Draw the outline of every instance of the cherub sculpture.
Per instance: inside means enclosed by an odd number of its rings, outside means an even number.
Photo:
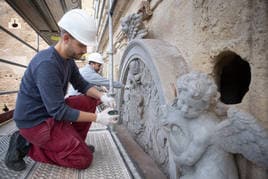
[[[166,112],[164,126],[168,133],[169,148],[170,178],[175,179],[179,178],[186,179],[238,179],[237,169],[233,158],[232,153],[239,153],[248,159],[257,164],[268,167],[268,138],[267,131],[259,125],[256,119],[251,115],[245,112],[240,111],[233,107],[229,108],[218,101],[219,97],[216,86],[213,80],[209,78],[207,74],[196,72],[192,72],[180,77],[177,82],[177,90],[178,96],[175,100],[173,105],[167,107]],[[225,120],[221,120],[222,116],[224,116]]]

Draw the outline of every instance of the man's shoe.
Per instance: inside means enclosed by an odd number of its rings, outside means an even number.
[[[10,139],[9,144],[8,150],[5,157],[5,163],[8,168],[12,170],[19,171],[20,171],[26,168],[26,164],[24,160],[23,159],[27,154],[30,148],[30,144],[19,134],[19,131],[17,131],[13,133]]]
[[[95,152],[95,147],[94,146],[89,144],[88,146],[89,150],[93,153]]]

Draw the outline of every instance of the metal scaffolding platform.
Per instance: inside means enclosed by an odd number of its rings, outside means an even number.
[[[4,163],[4,159],[8,146],[9,140],[11,135],[16,129],[14,122],[12,121],[0,126],[0,178],[3,179],[32,179],[36,178],[53,179],[71,179],[82,179],[86,178],[95,179],[123,179],[140,178],[139,174],[120,143],[115,134],[106,127],[99,124],[94,123],[91,128],[89,132],[87,137],[86,142],[95,146],[94,159],[92,165],[88,168],[84,170],[78,170],[69,168],[61,167],[54,165],[47,164],[36,162],[28,157],[24,158],[27,164],[27,168],[23,171],[17,172],[10,170],[6,167]]]

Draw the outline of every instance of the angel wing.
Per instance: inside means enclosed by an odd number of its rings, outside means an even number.
[[[241,154],[246,158],[254,163],[263,167],[268,168],[268,134],[267,129],[263,128],[260,124],[255,117],[250,114],[243,111],[240,111],[232,106],[227,113],[227,119],[218,124],[215,131],[213,139],[213,143],[221,147],[226,151],[232,153],[237,153]]]

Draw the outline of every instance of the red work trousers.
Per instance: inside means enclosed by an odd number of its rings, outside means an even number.
[[[93,159],[93,155],[85,142],[86,136],[92,122],[79,122],[57,121],[52,118],[48,118],[46,121],[32,128],[26,128],[20,129],[20,134],[27,139],[26,140],[32,144],[30,150],[28,154],[33,160],[40,162],[53,164],[61,166],[79,169],[84,169],[90,166]],[[90,112],[94,113],[98,104],[97,100],[93,98],[81,95],[79,96],[71,96],[65,100],[66,104],[73,108],[83,111]]]

